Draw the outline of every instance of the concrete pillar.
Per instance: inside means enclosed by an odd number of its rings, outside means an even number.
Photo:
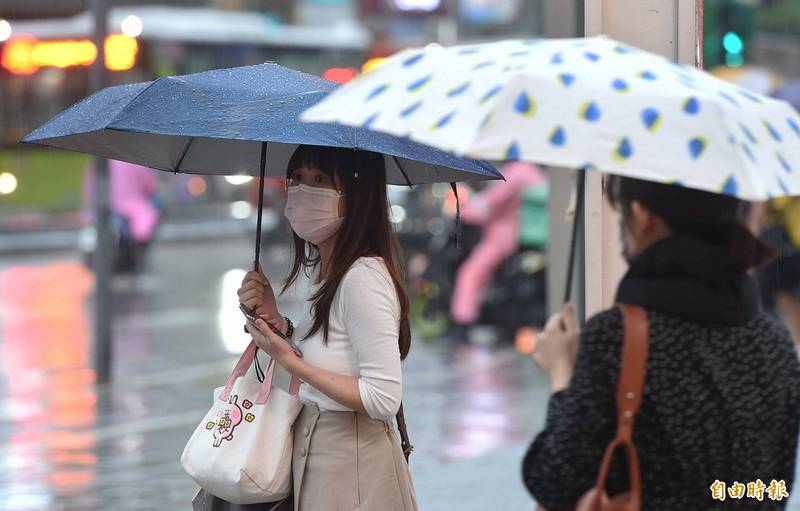
[[[544,37],[553,38],[578,37],[583,31],[583,21],[580,15],[580,2],[575,0],[544,0],[542,7],[543,25],[544,29],[543,33]]]
[[[702,23],[700,12],[701,0],[585,0],[585,36],[606,35],[649,51],[663,55],[686,64],[695,65],[701,61],[700,35]],[[600,173],[591,171],[587,174],[585,199],[586,203],[584,236],[585,250],[585,313],[587,318],[601,310],[613,306],[616,287],[626,267],[621,255],[620,238],[617,215],[609,207],[602,194],[602,179]]]
[[[550,313],[560,310],[563,304],[564,288],[566,282],[571,225],[566,213],[575,181],[572,173],[569,169],[551,168],[549,174],[549,214],[550,222],[549,227],[547,289],[548,310]],[[582,5],[584,0],[543,0],[543,37],[552,38],[579,37],[583,32]],[[578,268],[574,279],[573,296],[582,296],[582,268]],[[579,266],[583,260],[579,253],[577,263]]]

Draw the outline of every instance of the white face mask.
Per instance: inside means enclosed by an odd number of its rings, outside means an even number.
[[[327,240],[337,232],[345,218],[339,216],[339,203],[342,196],[338,191],[326,188],[318,188],[300,184],[289,187],[285,211],[285,215],[298,236],[315,245],[319,245]]]

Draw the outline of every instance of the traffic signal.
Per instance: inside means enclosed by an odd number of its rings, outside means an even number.
[[[704,59],[705,67],[710,68],[723,64],[732,67],[741,67],[747,59],[749,42],[753,29],[755,5],[752,1],[744,0],[705,0],[704,5]]]

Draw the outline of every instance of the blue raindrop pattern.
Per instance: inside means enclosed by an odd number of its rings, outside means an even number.
[[[778,152],[776,152],[776,156],[780,164],[784,170],[788,173],[793,173],[793,169],[792,167],[784,157]]]
[[[390,88],[390,84],[386,83],[381,85],[380,85],[371,91],[369,95],[367,96],[366,101],[370,101],[374,99],[382,94]]]
[[[380,114],[378,111],[367,118],[364,122],[362,126],[365,128],[371,128],[376,120],[377,120]]]
[[[752,164],[757,165],[757,160],[752,150],[749,145],[743,142],[740,146],[747,157]]]
[[[745,136],[747,140],[750,144],[757,145],[759,144],[759,142],[752,132],[748,127],[741,123],[740,122],[739,126],[742,132]]]
[[[498,85],[493,87],[482,96],[480,100],[480,104],[484,104],[491,99],[497,95],[503,89],[502,85]]]
[[[792,130],[799,136],[800,136],[800,124],[796,123],[798,122],[791,118],[787,118],[787,123]]]
[[[496,62],[491,60],[487,60],[489,61],[483,61],[478,63],[473,66],[472,70],[475,71],[490,67],[496,64]]]
[[[633,146],[628,137],[624,137],[619,143],[613,154],[613,158],[618,161],[621,162],[627,161],[633,154]]]
[[[405,108],[401,111],[401,116],[405,118],[405,117],[409,117],[411,115],[419,109],[423,103],[422,101],[418,101]]]
[[[696,160],[702,156],[706,149],[708,145],[708,141],[707,137],[702,136],[698,136],[690,140],[689,145],[689,152],[692,159]]]
[[[791,195],[791,193],[788,187],[784,181],[780,176],[776,176],[776,179],[784,195]]]
[[[432,77],[430,74],[426,76],[418,79],[408,84],[407,89],[409,92],[416,93],[420,91],[431,81]]]
[[[737,196],[739,188],[738,182],[734,176],[730,175],[726,180],[723,185],[721,189],[721,193],[731,196]]]
[[[514,103],[514,110],[518,113],[524,116],[529,117],[533,117],[536,113],[536,104],[534,100],[531,95],[525,92],[521,92],[517,97]]]
[[[645,127],[649,132],[654,133],[660,128],[662,121],[661,115],[656,108],[649,107],[643,110],[641,114],[642,121]]]
[[[734,106],[740,107],[740,104],[734,97],[727,93],[723,91],[719,91],[718,93],[720,97],[721,97],[727,101]]]
[[[693,115],[697,115],[700,111],[700,104],[699,100],[695,97],[689,97],[684,100],[683,105],[683,110],[686,114]]]
[[[440,118],[435,124],[431,126],[430,130],[432,131],[441,129],[448,125],[455,116],[457,112],[453,111]]]
[[[563,147],[566,143],[566,132],[562,126],[558,126],[550,133],[549,141],[551,145],[559,147]]]
[[[763,120],[765,128],[769,134],[772,138],[774,140],[778,142],[782,142],[782,137],[775,127],[766,120]]]
[[[596,102],[592,101],[586,101],[581,107],[579,111],[579,116],[585,120],[592,122],[596,122],[600,120],[602,115],[601,111],[599,107]]]
[[[453,98],[461,95],[468,90],[470,86],[470,82],[468,81],[459,85],[452,89],[447,92],[447,98]]]
[[[518,142],[513,141],[506,150],[505,155],[505,159],[511,161],[517,161],[521,159],[521,151]]]
[[[630,92],[630,88],[627,82],[624,79],[618,78],[612,81],[611,87],[618,92],[625,93]]]
[[[418,63],[424,58],[425,54],[423,53],[419,53],[417,54],[412,56],[404,60],[402,64],[405,67],[409,67],[413,66]]]
[[[568,88],[575,82],[576,78],[574,74],[568,73],[562,73],[558,75],[558,77],[560,81],[564,86]]]

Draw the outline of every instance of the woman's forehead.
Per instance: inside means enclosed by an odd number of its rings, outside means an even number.
[[[304,164],[299,167],[293,170],[292,172],[302,174],[318,175],[319,174],[331,177],[328,173],[317,167],[312,164]]]

